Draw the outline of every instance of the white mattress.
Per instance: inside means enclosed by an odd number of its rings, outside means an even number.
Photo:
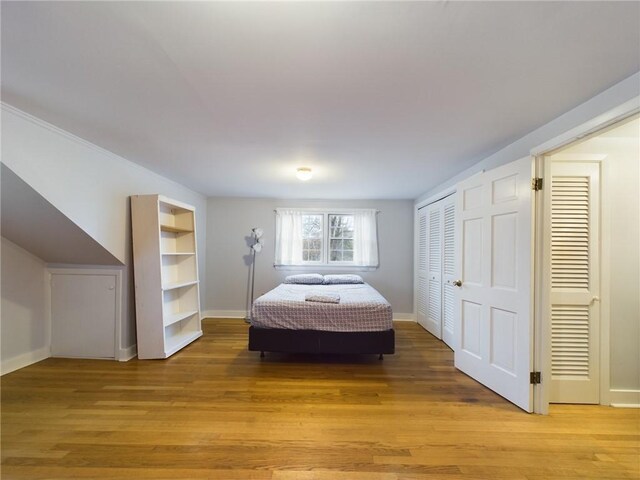
[[[251,322],[254,327],[302,330],[314,330],[344,332],[384,331],[393,328],[391,306],[383,296],[368,284],[308,285],[282,284],[253,301]],[[305,297],[309,292],[322,294],[327,293],[338,294],[341,300],[336,304],[305,301]]]

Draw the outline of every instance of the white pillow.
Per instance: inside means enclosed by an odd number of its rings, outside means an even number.
[[[301,284],[312,285],[323,284],[324,279],[322,275],[315,273],[310,274],[300,274],[287,276],[284,280],[284,284]]]
[[[339,275],[325,275],[323,284],[327,285],[340,284],[364,284],[363,278],[358,275],[354,274],[345,274]]]

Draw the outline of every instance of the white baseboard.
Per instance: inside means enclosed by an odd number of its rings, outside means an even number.
[[[415,314],[411,313],[394,313],[393,316],[393,321],[402,321],[417,322]]]
[[[240,310],[206,310],[202,312],[202,318],[231,318],[244,319],[246,315],[246,311]],[[416,322],[416,318],[414,314],[410,313],[399,313],[393,315],[393,321],[405,321]]]
[[[614,407],[627,408],[640,408],[640,390],[612,389],[610,391],[610,405]]]
[[[123,362],[129,361],[130,360],[136,356],[137,356],[137,346],[135,343],[134,345],[124,348],[120,348],[119,351],[117,360]]]
[[[231,318],[244,319],[247,313],[245,310],[204,310],[201,315],[203,319],[208,318]]]
[[[40,349],[22,354],[3,361],[0,366],[1,375],[7,374],[35,363],[50,357],[51,355],[49,345]]]

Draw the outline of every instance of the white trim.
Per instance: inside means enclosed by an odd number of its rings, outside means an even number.
[[[0,368],[1,372],[0,374],[4,375],[38,362],[50,357],[50,346],[46,346],[37,350],[24,353],[2,361]]]
[[[530,150],[531,155],[535,156],[548,154],[552,151],[570,144],[576,141],[622,120],[627,117],[640,112],[640,95],[621,105],[602,114],[558,136],[535,147]]]
[[[546,293],[544,273],[544,231],[544,204],[542,191],[534,191],[532,195],[533,217],[533,233],[532,258],[533,271],[532,296],[533,302],[532,306],[533,324],[533,371],[538,371],[542,373],[542,382],[546,379],[547,374],[551,371],[550,337],[550,324],[546,320],[545,311]],[[549,388],[544,388],[544,383],[533,385],[533,412],[545,415],[549,413]],[[544,156],[534,157],[534,171],[535,177],[544,178]]]
[[[610,195],[611,189],[610,170],[611,160],[606,160],[609,154],[604,154],[600,160],[600,229],[599,233],[600,239],[600,290],[599,295],[600,299],[599,362],[600,371],[599,400],[600,405],[610,405],[611,401],[610,386],[610,377],[611,371],[610,358],[611,340],[610,336],[611,326],[611,244],[611,227],[612,221]]]
[[[610,404],[612,407],[629,408],[640,408],[640,390],[622,389],[609,389]]]
[[[395,322],[397,321],[402,322],[406,321],[407,322],[412,322],[417,323],[416,314],[412,313],[394,313],[393,316],[393,321]]]
[[[132,356],[127,358],[128,352],[131,347],[124,347],[121,345],[122,321],[123,316],[122,311],[123,305],[122,301],[123,293],[123,287],[122,274],[125,267],[114,268],[113,266],[90,265],[86,266],[75,265],[69,268],[60,266],[52,267],[48,267],[47,271],[49,275],[48,287],[48,304],[49,325],[51,325],[51,288],[50,275],[54,274],[67,275],[96,275],[115,276],[116,280],[115,293],[115,318],[113,359],[121,361],[129,360]],[[49,347],[51,347],[51,337],[49,334]]]
[[[204,310],[201,317],[203,321],[208,318],[220,319],[220,318],[224,319],[228,318],[239,319],[244,319],[248,313],[244,310]]]
[[[125,348],[120,348],[117,355],[116,360],[123,362],[129,361],[130,360],[137,356],[137,344],[135,344]]]

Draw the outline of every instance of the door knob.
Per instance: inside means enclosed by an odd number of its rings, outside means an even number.
[[[456,280],[452,282],[453,285],[457,287],[461,287],[462,285],[462,280]]]

